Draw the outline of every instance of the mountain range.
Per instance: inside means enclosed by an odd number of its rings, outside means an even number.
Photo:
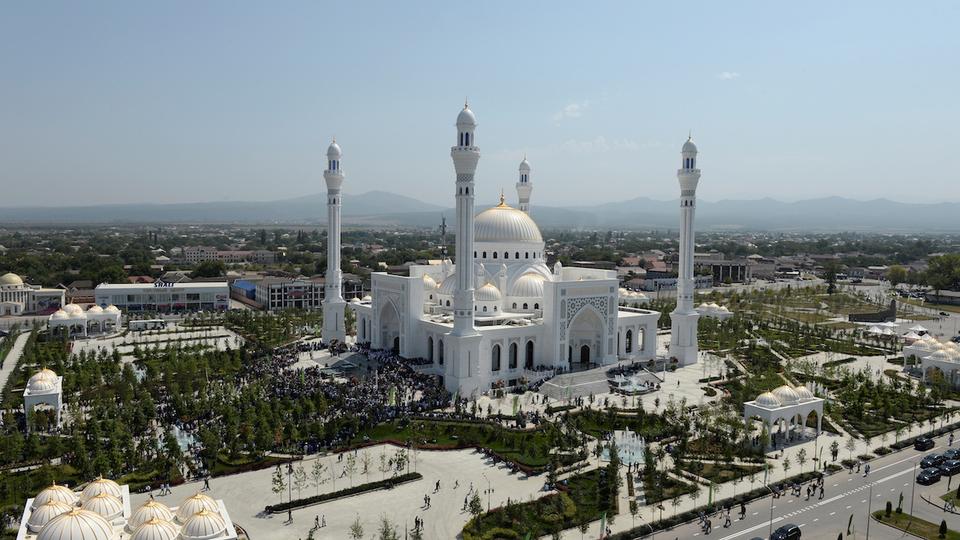
[[[960,203],[907,203],[881,199],[865,201],[836,197],[790,202],[772,199],[744,200],[698,201],[696,220],[699,230],[833,231],[914,232],[960,232]],[[123,204],[53,207],[0,207],[0,223],[15,225],[117,224],[130,223],[159,224],[187,223],[324,225],[326,218],[326,194],[314,194],[295,198],[261,202],[212,202],[157,204]],[[562,207],[540,206],[533,201],[531,214],[542,229],[672,229],[678,227],[678,200],[664,201],[638,197],[604,204]],[[443,214],[451,224],[455,210],[382,190],[356,195],[344,194],[342,212],[344,226],[437,227]],[[491,205],[477,204],[478,211]]]

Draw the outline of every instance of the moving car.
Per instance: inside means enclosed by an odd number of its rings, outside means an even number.
[[[787,524],[776,529],[769,540],[799,540],[802,534],[800,528],[793,524]]]
[[[921,436],[914,440],[914,448],[921,451],[928,450],[934,447],[935,444],[933,440],[925,436]]]
[[[960,460],[947,460],[942,463],[939,467],[942,476],[946,476],[951,477],[955,475],[960,472]]]
[[[946,459],[940,454],[933,453],[927,455],[922,459],[920,463],[920,467],[925,469],[933,467],[937,467],[941,465]]]
[[[942,455],[946,461],[952,460],[956,460],[960,459],[960,450],[955,448],[951,448],[945,451],[944,451]]]
[[[922,470],[918,475],[916,481],[922,485],[930,485],[938,482],[941,478],[940,468],[932,467]]]

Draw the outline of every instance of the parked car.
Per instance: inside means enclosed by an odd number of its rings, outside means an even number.
[[[953,460],[960,460],[960,449],[951,448],[945,451],[944,451],[942,455],[946,461]]]
[[[776,529],[772,535],[770,540],[799,540],[802,534],[800,529],[797,525],[791,524],[787,524]]]
[[[940,468],[932,467],[922,470],[918,475],[916,481],[922,485],[930,485],[938,482],[941,478]]]
[[[924,436],[916,438],[914,442],[914,447],[916,450],[923,451],[933,448],[935,444],[933,440]]]
[[[920,467],[925,469],[933,467],[939,467],[946,459],[940,454],[933,453],[927,455],[922,459],[920,463]]]
[[[948,317],[951,315],[948,313],[940,310],[939,315],[944,317]]]
[[[960,460],[947,460],[942,463],[939,467],[942,476],[946,476],[951,477],[955,475],[960,472]]]

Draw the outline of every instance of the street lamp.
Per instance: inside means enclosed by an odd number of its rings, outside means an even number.
[[[770,498],[770,513],[769,524],[768,537],[772,537],[773,512],[774,507],[773,502],[774,497],[773,496],[774,492],[768,484],[763,484],[770,492],[771,497]]]
[[[914,468],[912,477],[911,494],[911,501],[910,512],[911,520],[912,522],[915,495],[916,471],[918,463],[915,461]]]
[[[872,499],[872,489],[874,484],[871,482],[869,485],[868,506],[867,517],[866,536],[866,540],[869,540],[869,534],[871,517]]]
[[[287,480],[288,487],[288,502],[292,502],[292,484],[291,479],[293,471],[292,461],[291,460],[287,465],[288,482]],[[292,504],[288,516],[289,521],[292,522]]]
[[[485,472],[481,474],[487,482],[488,486],[488,488],[486,492],[487,494],[488,502],[488,506],[487,511],[489,514],[491,505],[490,501],[491,495],[491,485],[489,480]]]

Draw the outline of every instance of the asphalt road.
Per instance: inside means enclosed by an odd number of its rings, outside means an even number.
[[[937,447],[927,452],[918,452],[911,448],[871,461],[871,471],[868,477],[856,473],[840,472],[826,477],[824,481],[825,491],[824,500],[818,500],[816,496],[805,501],[805,489],[801,497],[785,495],[777,499],[766,497],[747,505],[746,519],[738,522],[739,507],[731,510],[732,526],[723,528],[723,519],[715,514],[711,518],[713,529],[710,534],[703,533],[697,522],[643,538],[683,539],[696,538],[713,538],[719,540],[746,540],[769,537],[772,510],[772,529],[791,523],[799,526],[805,539],[836,539],[841,532],[845,538],[867,539],[868,505],[872,511],[883,509],[888,500],[896,507],[901,492],[904,498],[903,513],[910,513],[912,492],[914,515],[937,524],[944,518],[952,530],[960,530],[960,515],[947,513],[922,499],[921,494],[935,501],[948,490],[946,478],[931,486],[914,485],[914,467],[924,455],[933,452],[941,452],[947,448],[947,437],[936,438]],[[869,538],[880,540],[905,538],[903,532],[872,521],[869,526]],[[847,525],[851,515],[853,535],[846,536]],[[958,475],[950,485],[955,490],[960,480]],[[953,444],[960,445],[960,438]]]

